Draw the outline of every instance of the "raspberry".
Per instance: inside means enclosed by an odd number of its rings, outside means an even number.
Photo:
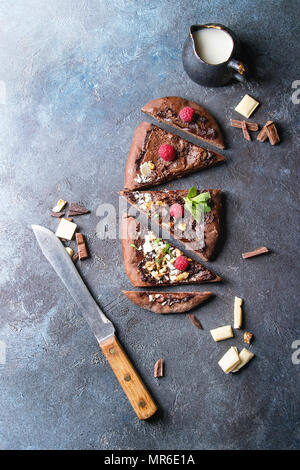
[[[177,218],[181,218],[183,215],[183,208],[181,204],[177,203],[174,203],[170,208],[170,215],[177,219]]]
[[[189,263],[186,257],[184,256],[180,256],[176,258],[175,264],[175,268],[178,270],[183,271],[187,268]]]
[[[165,145],[161,145],[158,152],[160,157],[165,161],[171,161],[174,159],[175,155],[175,149],[172,145],[168,144],[163,144]]]
[[[189,123],[193,121],[195,113],[195,110],[192,108],[188,106],[188,107],[183,108],[179,113],[180,118],[185,122]]]

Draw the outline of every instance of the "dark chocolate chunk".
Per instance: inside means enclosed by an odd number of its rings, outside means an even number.
[[[275,145],[280,142],[280,141],[275,124],[273,122],[271,123],[266,125],[266,133],[268,137],[271,144],[271,145]]]
[[[262,129],[257,136],[257,140],[261,142],[265,142],[267,140],[268,136],[267,137],[266,127],[271,124],[272,124],[272,121],[269,120]]]
[[[267,253],[269,252],[268,248],[264,247],[260,247],[250,252],[247,252],[242,254],[243,259],[245,259],[257,256],[262,254]]]
[[[76,233],[76,240],[78,249],[79,259],[81,260],[85,259],[89,257],[85,241],[83,234],[79,233]]]
[[[76,203],[72,203],[72,201],[69,206],[68,216],[78,216],[90,213],[90,210],[89,210],[82,206]]]
[[[249,131],[257,131],[259,127],[257,123],[246,121],[236,120],[230,119],[231,126],[234,127],[238,128],[242,128],[242,123],[245,122]]]
[[[187,314],[188,319],[189,319],[194,326],[200,329],[204,329],[203,328],[200,322],[197,317],[193,314]]]
[[[251,138],[247,128],[247,125],[245,121],[242,121],[242,127],[243,135],[246,140],[251,141]]]
[[[50,215],[53,217],[60,218],[64,216],[65,215],[65,211],[59,212],[55,212],[51,211]]]
[[[155,363],[154,370],[154,377],[157,378],[162,377],[163,375],[163,359],[161,358]]]

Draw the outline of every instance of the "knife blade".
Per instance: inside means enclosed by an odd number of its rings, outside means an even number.
[[[115,329],[113,324],[105,315],[93,298],[70,257],[62,243],[54,233],[44,227],[37,225],[31,225],[40,247],[44,255],[56,272],[75,301],[84,317],[87,321],[116,376],[139,419],[146,419],[153,415],[157,409],[157,407],[138,374],[135,370],[118,340],[115,335]]]

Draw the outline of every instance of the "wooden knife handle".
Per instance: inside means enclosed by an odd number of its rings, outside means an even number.
[[[129,360],[121,345],[115,336],[113,336],[100,343],[100,346],[119,382],[122,387],[138,418],[142,420],[151,417],[156,412],[157,407],[138,374]]]

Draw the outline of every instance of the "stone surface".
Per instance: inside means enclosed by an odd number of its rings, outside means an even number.
[[[0,7],[1,23],[0,76],[2,93],[6,89],[0,105],[1,169],[0,253],[1,289],[0,346],[6,345],[6,364],[0,364],[0,447],[6,449],[248,449],[300,448],[299,366],[292,363],[292,342],[300,340],[299,317],[298,187],[299,105],[292,103],[292,82],[300,78],[297,57],[299,52],[298,1],[224,1],[160,1],[32,0],[2,0]],[[101,240],[96,236],[99,204],[112,203],[118,208],[117,190],[122,189],[126,157],[135,127],[144,119],[139,110],[148,100],[165,95],[178,95],[197,101],[208,108],[218,120],[225,134],[227,164],[186,178],[164,187],[188,188],[192,185],[221,188],[226,194],[226,238],[222,251],[215,261],[206,264],[225,278],[222,284],[210,286],[217,296],[196,312],[205,330],[196,329],[184,315],[158,316],[130,304],[120,291],[131,287],[123,269],[119,240]],[[160,406],[160,412],[149,422],[138,421],[76,306],[39,250],[30,227],[33,222],[55,229],[58,222],[48,214],[59,198],[81,203],[93,213],[75,219],[87,240],[91,258],[78,265],[81,273],[107,314],[115,323],[120,338]],[[244,86],[237,83],[218,89],[202,88],[190,81],[182,69],[181,50],[190,24],[218,21],[232,28],[243,41],[252,65],[252,81]],[[244,298],[245,328],[256,335],[251,349],[257,357],[238,374],[226,376],[216,363],[232,344],[242,349],[242,331],[235,331],[235,338],[219,343],[213,343],[209,330],[233,321],[234,295]],[[246,92],[262,103],[251,119],[262,125],[269,119],[276,121],[281,139],[279,146],[244,141],[241,130],[229,127],[230,118],[240,119],[233,109]],[[271,249],[272,254],[242,261],[241,253],[263,245]],[[165,360],[165,378],[153,379],[153,366],[160,356]]]

